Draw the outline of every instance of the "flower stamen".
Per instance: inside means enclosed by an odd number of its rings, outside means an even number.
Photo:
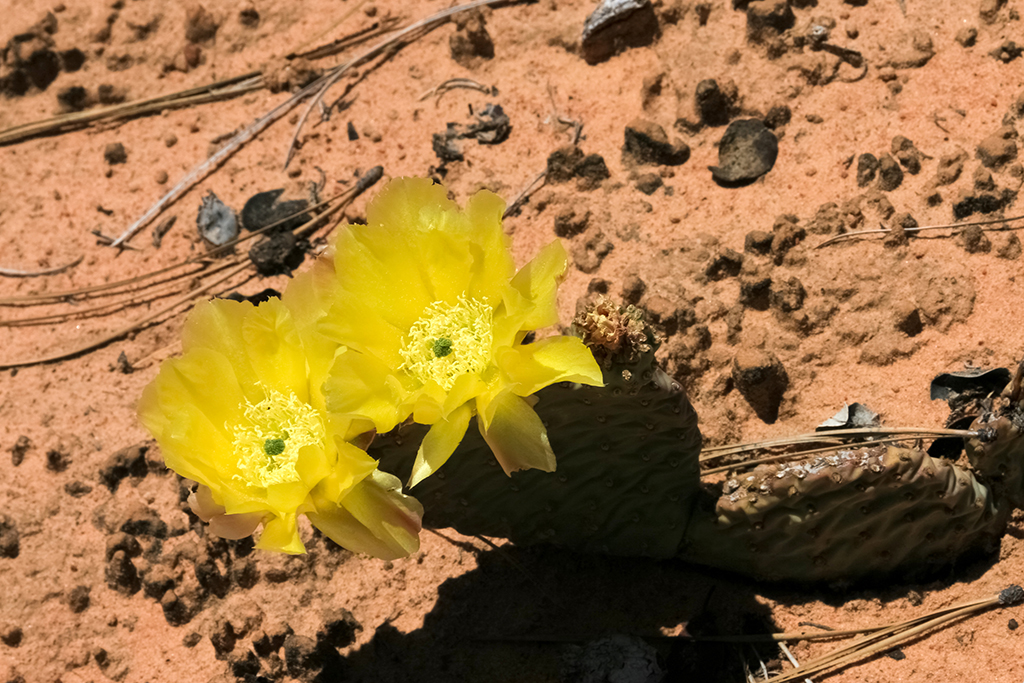
[[[405,362],[400,367],[424,383],[434,381],[446,391],[450,390],[459,376],[482,372],[489,366],[491,358],[493,309],[487,304],[479,300],[462,296],[453,305],[439,300],[429,305],[419,320],[414,323],[406,337],[406,341],[400,353]]]
[[[289,397],[274,389],[264,389],[266,398],[258,403],[252,404],[246,399],[240,407],[245,417],[234,425],[227,425],[234,433],[234,449],[237,456],[240,473],[234,477],[253,486],[264,488],[274,484],[300,481],[296,467],[300,450],[308,445],[323,448],[325,429],[321,418],[314,408],[301,400],[293,393]]]

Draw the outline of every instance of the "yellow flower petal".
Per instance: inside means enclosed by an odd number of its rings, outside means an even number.
[[[576,337],[561,336],[546,338],[535,343],[503,350],[498,356],[498,365],[514,386],[512,390],[520,396],[530,395],[553,383],[565,381],[597,386],[603,385],[602,372],[590,350]]]
[[[338,287],[332,259],[322,257],[315,260],[311,268],[295,276],[282,295],[282,303],[289,309],[302,345],[309,370],[310,403],[320,410],[326,409],[321,387],[339,350],[338,343],[319,332],[318,323],[326,314],[335,298]]]
[[[232,540],[237,540],[251,536],[263,520],[264,514],[258,513],[234,514],[227,514],[217,515],[209,519],[209,531],[217,537]]]
[[[543,249],[540,253],[517,273],[511,282],[512,287],[520,293],[531,305],[529,313],[522,322],[522,329],[535,330],[558,323],[558,314],[556,296],[558,286],[564,278],[567,267],[567,256],[564,248],[560,242],[556,240]]]
[[[466,403],[452,411],[446,420],[439,421],[433,424],[421,443],[413,465],[408,487],[414,487],[425,478],[438,470],[449,458],[461,441],[467,429],[473,411],[471,405]]]
[[[556,461],[543,424],[537,414],[525,399],[510,392],[505,392],[492,400],[495,406],[493,419],[485,430],[482,422],[478,423],[483,437],[491,449],[499,463],[508,475],[517,470],[538,469],[548,472],[555,471]]]
[[[296,519],[296,514],[292,513],[270,519],[265,523],[263,532],[255,547],[259,549],[270,550],[292,554],[301,554],[306,551],[299,535]]]
[[[352,551],[384,559],[397,559],[418,550],[423,509],[417,500],[401,493],[401,484],[394,476],[375,470],[371,475],[358,484],[338,503],[314,490],[313,500],[317,510],[308,513],[309,520],[324,534],[340,545]]]
[[[372,420],[378,431],[383,433],[391,430],[408,415],[400,415],[401,408],[409,398],[409,394],[393,375],[390,367],[373,356],[349,350],[338,356],[323,387],[329,412],[342,414],[355,413]]]

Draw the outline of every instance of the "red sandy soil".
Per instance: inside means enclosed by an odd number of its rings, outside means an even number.
[[[500,104],[512,123],[509,140],[493,146],[460,140],[464,160],[448,163],[443,179],[459,202],[484,186],[511,200],[545,169],[548,155],[572,140],[572,120],[582,124],[581,150],[602,156],[611,175],[591,190],[571,182],[543,186],[506,223],[521,263],[554,237],[555,220],[570,210],[590,221],[565,242],[576,262],[560,295],[565,323],[589,286],[617,295],[632,276],[647,285],[640,302],[666,318],[681,317],[693,324],[670,335],[659,354],[695,402],[708,444],[809,432],[846,403],[865,402],[890,426],[941,426],[947,407],[928,398],[931,377],[966,366],[1013,367],[1024,351],[1020,246],[1013,232],[986,232],[991,248],[941,230],[904,240],[874,237],[815,248],[837,231],[892,226],[907,213],[920,225],[951,223],[958,200],[987,193],[1008,199],[993,216],[1013,216],[1024,169],[1015,159],[1022,60],[1003,61],[989,53],[1020,33],[1022,3],[907,0],[905,15],[896,0],[794,2],[795,27],[782,38],[747,39],[747,14],[728,3],[658,2],[658,38],[591,66],[581,57],[580,32],[594,5],[587,0],[544,0],[484,11],[494,56],[453,60],[454,23],[436,28],[387,59],[357,68],[328,93],[329,119],[314,110],[288,171],[282,166],[297,119],[294,113],[266,130],[165,211],[179,219],[155,249],[147,226],[124,252],[104,246],[91,231],[117,236],[225,139],[290,96],[263,89],[232,99],[0,146],[0,267],[33,270],[84,260],[57,276],[0,279],[0,298],[60,291],[137,276],[204,251],[194,226],[199,201],[210,190],[238,211],[252,194],[281,187],[300,198],[325,175],[324,197],[352,186],[359,175],[380,164],[387,176],[440,174],[431,139],[451,122],[467,125],[487,103]],[[205,537],[183,510],[180,481],[162,468],[159,453],[135,418],[134,403],[162,360],[174,354],[183,316],[178,314],[70,360],[5,370],[0,385],[0,446],[13,457],[0,486],[0,507],[18,531],[19,553],[0,561],[0,681],[233,681],[247,672],[278,680],[333,680],[556,681],[572,648],[609,632],[652,637],[672,681],[736,680],[741,659],[757,663],[751,648],[683,645],[658,637],[699,618],[724,633],[799,629],[807,621],[842,629],[901,620],[959,602],[991,596],[1024,578],[1024,528],[1016,515],[996,557],[951,569],[929,584],[888,583],[867,588],[762,585],[674,562],[588,557],[546,548],[492,550],[475,538],[424,533],[419,554],[391,564],[351,555],[307,534],[309,556],[275,557]],[[353,34],[391,16],[402,26],[446,8],[446,3],[205,1],[206,19],[188,21],[184,5],[156,0],[69,2],[5,2],[0,43],[28,31],[45,32],[57,52],[78,48],[86,58],[79,71],[62,71],[48,87],[0,98],[0,130],[59,114],[58,94],[81,85],[92,108],[103,84],[128,101],[167,94],[253,71],[279,70],[286,55]],[[1021,607],[986,612],[905,645],[902,659],[880,656],[827,677],[835,681],[924,681],[1018,683],[1024,676]],[[693,129],[696,85],[708,77],[736,90],[733,118],[765,116],[774,107],[789,107],[791,119],[777,127],[779,159],[765,176],[744,188],[722,188],[711,179],[724,126]],[[0,329],[0,365],[62,351],[99,338],[155,311],[164,298],[90,318]],[[775,423],[761,421],[730,380],[733,357],[750,348],[775,353],[790,378]],[[638,117],[660,125],[691,148],[683,165],[640,167],[622,156],[625,126]],[[858,157],[889,154],[895,136],[905,136],[921,153],[919,171],[888,192],[857,183]],[[798,41],[821,16],[836,22],[829,42],[862,53],[867,73]],[[786,213],[807,233],[790,249],[765,256],[743,252],[748,232],[788,231]],[[147,445],[146,464],[110,488],[101,480],[117,451]],[[1014,154],[987,170],[975,150],[1005,123]],[[779,295],[765,311],[740,305],[741,284],[769,277]],[[282,288],[286,278],[236,278],[217,293]],[[3,321],[76,310],[73,302],[62,307],[4,306]],[[424,99],[430,88],[455,77],[470,78],[497,91],[456,90]],[[962,150],[962,173],[948,185],[936,182],[941,159]],[[739,273],[708,269],[727,249],[743,256]],[[319,633],[335,658],[300,660]],[[806,295],[796,311],[781,304],[797,278]],[[792,653],[800,660],[828,651],[828,644],[797,644]],[[128,159],[112,166],[103,153],[110,143],[122,143]],[[189,44],[187,28],[216,27],[214,37]],[[326,70],[367,47],[310,62]],[[647,172],[664,181],[650,196],[636,188]],[[163,581],[164,605],[189,620],[172,626],[157,599]],[[345,210],[356,220],[376,186]],[[125,520],[136,522],[138,546],[119,532]],[[814,217],[830,201],[836,205],[832,223]],[[37,26],[49,11],[57,21],[52,34]],[[129,560],[144,588],[132,594]],[[128,560],[107,562],[120,546]],[[291,632],[289,663],[281,643]]]

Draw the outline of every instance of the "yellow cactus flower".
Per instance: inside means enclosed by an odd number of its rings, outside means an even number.
[[[297,280],[294,297],[298,297],[295,314],[278,298],[258,305],[217,299],[197,306],[184,324],[182,357],[164,362],[157,377],[145,388],[138,410],[140,419],[160,444],[167,466],[201,485],[190,501],[195,512],[220,536],[237,539],[251,534],[261,522],[264,530],[256,547],[290,553],[304,552],[296,517],[304,513],[324,533],[344,547],[391,560],[416,550],[422,509],[417,501],[401,493],[398,479],[376,470],[376,461],[343,438],[350,424],[325,413],[319,387],[335,355],[335,346],[314,332],[318,286],[331,280],[321,265]]]
[[[448,197],[446,189],[428,179],[409,178],[393,180],[367,207],[367,225],[350,225],[336,238],[334,259],[337,278],[333,305],[318,329],[342,347],[323,389],[330,412],[369,418],[378,432],[387,432],[411,416],[415,422],[432,425],[417,454],[410,481],[413,486],[440,468],[460,443],[474,414],[482,435],[506,473],[531,467],[553,472],[556,462],[545,430],[528,397],[545,386],[562,380],[600,386],[603,374],[590,351],[576,337],[556,336],[523,345],[526,333],[557,323],[556,291],[568,265],[561,242],[555,241],[517,273],[502,226],[503,200],[486,190],[472,196],[464,211]]]

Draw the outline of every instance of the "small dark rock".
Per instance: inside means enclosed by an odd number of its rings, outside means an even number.
[[[348,121],[346,128],[347,137],[349,141],[355,141],[359,139],[358,133],[352,121]]]
[[[992,246],[990,241],[981,227],[976,225],[965,227],[957,236],[958,243],[969,253],[988,253]]]
[[[29,81],[40,90],[45,90],[59,75],[61,63],[57,53],[48,48],[36,49],[21,66]]]
[[[109,456],[99,472],[100,483],[107,487],[111,493],[116,492],[121,481],[129,476],[138,479],[145,477],[148,471],[146,457],[148,446],[144,445],[133,445],[119,450]]]
[[[695,96],[695,102],[698,116],[701,123],[708,126],[720,126],[728,124],[735,111],[735,102],[737,95],[734,85],[728,86],[724,89],[719,87],[718,81],[711,79],[705,79],[697,84]]]
[[[15,521],[7,515],[0,513],[0,557],[5,558],[17,558],[20,552],[20,535]]]
[[[976,152],[977,156],[985,167],[997,169],[1016,159],[1018,152],[1015,140],[1012,138],[1015,134],[1011,126],[1007,126],[996,133],[985,138],[977,147]]]
[[[302,264],[305,257],[305,242],[298,239],[292,232],[279,232],[261,237],[249,251],[249,256],[258,273],[265,277],[277,275],[289,275]]]
[[[903,180],[904,174],[900,166],[892,156],[886,154],[879,159],[878,184],[879,189],[886,192],[894,190],[899,187]]]
[[[875,179],[879,166],[879,161],[875,156],[869,153],[864,153],[859,156],[857,164],[857,181],[858,187],[865,187]]]
[[[760,43],[779,36],[785,31],[793,27],[795,23],[795,16],[790,6],[789,0],[751,0],[747,6],[746,14],[747,22],[747,36],[750,41]]]
[[[742,307],[763,311],[769,308],[770,295],[772,283],[771,277],[756,277],[754,278],[746,278],[740,280],[740,290],[738,302]]]
[[[27,436],[21,435],[10,449],[12,466],[16,467],[20,465],[24,460],[25,455],[31,446],[31,441]]]
[[[964,27],[958,31],[955,37],[956,42],[965,48],[973,47],[976,43],[978,34],[977,28],[973,27]]]
[[[70,454],[64,452],[59,448],[49,450],[46,454],[46,468],[53,472],[62,472],[66,470],[71,463],[71,458]]]
[[[201,634],[194,631],[187,634],[183,637],[182,642],[183,646],[189,649],[193,648],[201,642],[202,638]]]
[[[587,209],[583,215],[578,215],[574,209],[570,208],[566,208],[558,213],[554,219],[554,232],[558,237],[567,238],[573,237],[585,231],[589,224],[591,217],[591,212]]]
[[[127,160],[127,151],[121,142],[107,144],[104,149],[104,159],[109,165],[124,164]]]
[[[938,185],[949,185],[956,181],[960,176],[963,170],[964,164],[967,158],[967,153],[963,150],[959,148],[952,153],[943,155],[939,158],[935,182]]]
[[[201,237],[214,246],[221,246],[238,237],[239,231],[238,222],[235,212],[218,198],[211,189],[203,199],[197,215],[197,228]]]
[[[218,24],[213,16],[202,5],[192,4],[186,8],[185,39],[191,43],[202,43],[213,39],[218,29]]]
[[[19,647],[23,640],[23,630],[18,626],[8,624],[0,627],[0,640],[6,645],[10,647]]]
[[[650,45],[658,36],[658,21],[650,0],[603,0],[598,6],[586,19],[581,38],[581,46],[584,58],[588,64],[596,64],[605,60],[626,48]]]
[[[669,165],[674,166],[684,164],[689,158],[691,149],[683,142],[678,140],[673,144],[669,142],[665,130],[658,124],[641,119],[637,119],[626,126],[624,135],[625,139],[622,150],[624,161],[630,161],[640,164]]]
[[[136,568],[125,551],[116,550],[106,564],[105,577],[108,587],[126,595],[133,595],[141,589],[141,583]]]
[[[592,278],[588,284],[587,291],[587,295],[600,294],[607,295],[610,290],[611,284],[609,280],[602,278]]]
[[[933,42],[930,35],[921,28],[910,32],[903,37],[901,42],[897,42],[895,47],[891,49],[888,65],[895,69],[906,69],[923,67],[935,54]]]
[[[84,110],[89,104],[89,95],[87,90],[81,86],[70,86],[61,90],[57,95],[57,99],[59,107],[62,112],[76,112]]]
[[[755,119],[741,119],[730,124],[719,144],[719,167],[709,167],[715,180],[721,185],[731,187],[749,184],[772,169],[778,154],[778,141],[775,135],[767,129],[762,121]]]
[[[921,169],[921,162],[926,156],[915,147],[912,141],[902,135],[898,135],[893,138],[891,145],[891,153],[905,170],[912,175],[918,174]]]
[[[770,253],[774,234],[759,230],[750,231],[745,237],[744,244],[744,251],[751,254],[765,255]]]
[[[260,22],[260,14],[254,5],[250,3],[240,9],[238,16],[239,23],[247,28],[253,29],[258,27]]]
[[[449,44],[451,55],[454,61],[467,68],[472,68],[480,59],[490,59],[494,57],[494,45],[491,37],[486,28],[486,19],[483,12],[476,10],[456,15],[454,22],[457,30],[449,37]]]
[[[1008,629],[1011,630],[1016,630],[1020,627],[1019,626],[1018,622],[1014,619],[1011,618],[1008,622]]]
[[[651,195],[664,184],[660,175],[656,173],[650,172],[639,175],[635,181],[635,185],[638,190],[647,195]]]
[[[646,284],[636,274],[628,274],[623,281],[621,291],[621,296],[625,302],[629,304],[638,305],[647,289]]]
[[[271,229],[271,232],[293,232],[310,220],[311,216],[306,210],[310,203],[303,199],[283,201],[278,200],[285,190],[278,189],[258,193],[249,198],[244,205],[240,216],[242,225],[247,231],[257,231],[277,223],[281,223],[276,227]]]
[[[909,241],[909,235],[908,230],[918,227],[918,222],[909,213],[904,212],[893,215],[889,228],[889,232],[883,240],[883,244],[888,248],[892,248],[906,245]]]
[[[772,308],[783,313],[791,313],[802,308],[806,296],[806,292],[800,280],[795,277],[774,283],[769,296],[770,304]]]
[[[79,498],[85,496],[93,490],[92,486],[78,480],[69,482],[64,485],[64,489],[67,494],[75,498]]]
[[[90,599],[91,587],[87,585],[79,585],[72,589],[68,595],[67,601],[69,607],[73,613],[80,613],[86,610],[90,605]]]
[[[60,60],[63,71],[70,73],[77,72],[84,64],[86,60],[86,56],[84,52],[76,47],[60,52]]]
[[[160,601],[166,620],[171,626],[180,626],[191,621],[193,614],[192,609],[180,598],[176,594],[174,590],[168,590],[163,596]]]
[[[791,121],[792,115],[790,107],[783,105],[776,105],[769,110],[764,119],[764,123],[769,129],[776,130],[786,125]]]
[[[733,360],[732,367],[732,376],[736,387],[763,421],[770,424],[776,421],[784,392],[788,386],[788,376],[782,364],[774,354],[760,349],[746,348],[738,351]]]
[[[743,263],[743,255],[731,249],[726,248],[717,254],[710,260],[705,268],[705,275],[710,280],[715,281],[738,275]]]
[[[1008,63],[1020,57],[1024,52],[1024,47],[1017,45],[1015,41],[1011,40],[1005,40],[987,54],[1004,63]]]

